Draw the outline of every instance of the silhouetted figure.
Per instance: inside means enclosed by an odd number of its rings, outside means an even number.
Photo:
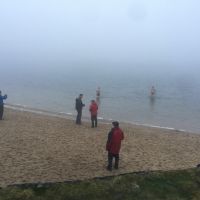
[[[2,92],[0,90],[0,120],[4,119],[3,118],[4,107],[4,103],[3,100],[7,99],[7,95],[2,96]]]
[[[98,87],[96,91],[96,97],[100,97],[100,87]]]
[[[98,87],[96,91],[96,102],[99,106],[100,102],[100,87]]]
[[[113,121],[115,122],[112,122],[113,127],[109,133],[108,136],[107,144],[106,145],[106,149],[108,152],[108,163],[107,170],[111,171],[112,169],[112,163],[114,157],[115,159],[115,163],[114,168],[117,169],[118,169],[119,163],[119,153],[121,146],[121,142],[124,138],[124,134],[122,130],[119,127],[119,123],[117,121]]]
[[[153,85],[150,92],[150,96],[155,96],[156,92],[155,87]]]
[[[91,114],[91,126],[92,128],[97,127],[97,116],[98,106],[96,102],[94,101],[96,100],[91,100],[91,104],[90,105],[89,110]]]
[[[86,105],[82,103],[83,94],[80,94],[78,98],[76,98],[75,107],[77,111],[76,124],[82,125],[81,124],[82,110],[82,108]]]

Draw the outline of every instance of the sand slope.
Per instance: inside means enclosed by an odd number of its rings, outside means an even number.
[[[109,172],[105,169],[107,162],[107,153],[105,150],[105,146],[107,138],[107,134],[112,125],[101,124],[95,129],[90,128],[90,124],[85,122],[82,126],[75,125],[73,121],[62,118],[46,116],[27,112],[15,111],[10,109],[6,109],[4,115],[6,120],[0,121],[0,186],[4,186],[12,184],[43,182],[57,182],[71,180],[79,180],[102,176],[114,175],[128,172],[148,170],[162,170],[181,169],[193,167],[200,162],[200,135],[179,132],[162,129],[144,127],[142,126],[135,126],[127,124],[120,124],[125,134],[125,139],[122,144],[120,166],[120,170]]]

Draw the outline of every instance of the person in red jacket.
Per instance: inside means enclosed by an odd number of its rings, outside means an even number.
[[[115,121],[113,122],[112,123],[113,127],[109,133],[108,136],[107,144],[106,145],[106,149],[108,152],[108,163],[107,170],[112,171],[112,163],[114,157],[115,159],[115,163],[114,168],[117,169],[118,169],[119,161],[119,153],[121,146],[121,142],[124,138],[124,134],[122,130],[119,127],[119,122]]]
[[[92,128],[97,127],[97,116],[98,106],[96,102],[94,101],[96,100],[92,100],[90,105],[89,110],[91,114],[91,126]]]

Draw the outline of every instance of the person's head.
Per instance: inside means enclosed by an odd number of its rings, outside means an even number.
[[[79,97],[81,100],[83,98],[83,94],[80,94]]]
[[[95,100],[91,100],[91,103],[95,103]]]
[[[119,127],[119,122],[117,121],[113,121],[112,124],[114,127]]]

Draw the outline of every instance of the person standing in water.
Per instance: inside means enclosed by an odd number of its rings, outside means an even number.
[[[98,87],[96,91],[96,101],[99,106],[100,103],[100,87]]]
[[[100,87],[98,87],[96,91],[96,97],[100,97]]]
[[[2,93],[0,90],[0,120],[4,119],[3,118],[4,107],[4,103],[3,100],[7,99],[7,95],[6,94],[3,96],[2,97]]]
[[[82,108],[86,105],[82,103],[83,94],[80,94],[78,98],[76,98],[75,107],[77,111],[76,124],[81,125],[82,110]]]
[[[155,96],[156,92],[155,87],[153,85],[150,92],[150,96]]]
[[[91,126],[92,128],[97,127],[97,114],[98,106],[96,102],[94,101],[96,100],[91,100],[91,104],[90,105],[89,110],[91,114]]]

